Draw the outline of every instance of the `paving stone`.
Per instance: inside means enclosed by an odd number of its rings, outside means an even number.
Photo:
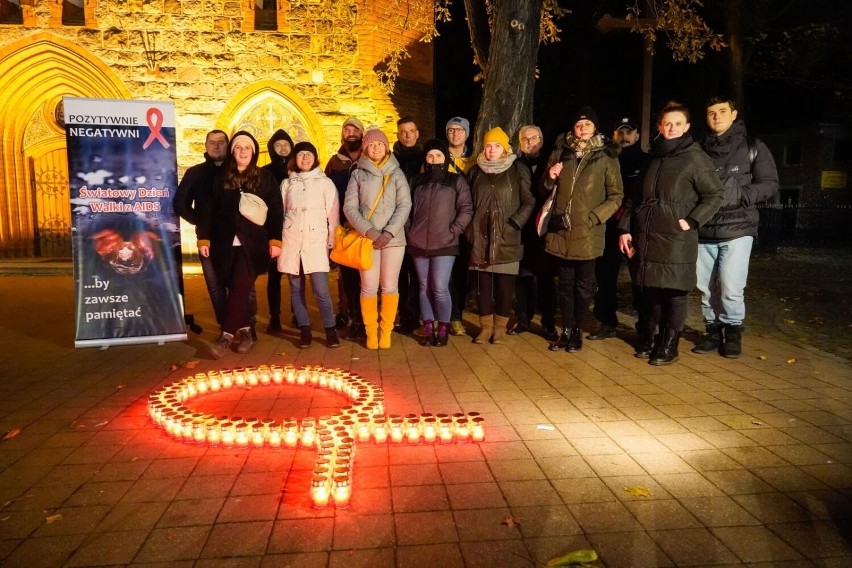
[[[448,511],[401,513],[394,515],[394,519],[396,534],[396,540],[399,545],[434,544],[448,542],[457,542],[458,538],[452,513]]]
[[[396,567],[401,568],[419,568],[423,566],[439,566],[443,568],[466,568],[459,544],[429,544],[414,546],[402,546],[397,548],[397,560]]]
[[[266,551],[270,533],[273,525],[272,521],[262,521],[260,522],[219,522],[213,527],[206,544],[201,552],[200,556],[206,558],[226,558],[236,556],[252,556],[263,555]]]
[[[389,515],[384,514],[380,515],[362,515],[340,516],[335,519],[333,533],[333,545],[336,550],[392,547],[394,543],[394,529],[393,518]]]
[[[280,520],[275,522],[268,544],[267,552],[273,554],[287,552],[308,552],[328,550],[332,545],[334,520],[330,518],[314,519]]]
[[[728,564],[739,565],[737,556],[726,547],[724,543],[707,529],[703,528],[689,528],[661,531],[649,531],[649,535],[673,562],[677,566],[703,566]]]
[[[210,526],[197,526],[193,527],[179,527],[156,529],[152,530],[135,559],[138,562],[168,562],[198,558],[211,530]]]
[[[712,529],[713,534],[741,559],[747,562],[771,562],[789,560],[797,560],[803,557],[796,551],[766,527],[760,526],[749,526],[747,527],[720,527]]]

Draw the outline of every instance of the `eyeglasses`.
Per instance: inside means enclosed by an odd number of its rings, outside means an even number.
[[[458,127],[451,127],[447,129],[447,133],[463,133],[466,131],[462,128]]]
[[[309,151],[301,151],[295,156],[298,158],[302,158],[309,157],[313,158],[313,153]]]
[[[531,135],[533,136],[523,137],[521,140],[524,142],[529,143],[534,142],[540,139],[540,135]]]

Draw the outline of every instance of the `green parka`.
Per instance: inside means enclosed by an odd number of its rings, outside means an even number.
[[[556,196],[552,211],[553,216],[560,216],[568,210],[571,227],[547,233],[545,237],[545,252],[567,260],[590,260],[600,257],[603,253],[605,240],[606,222],[621,206],[624,195],[619,163],[617,158],[621,148],[613,144],[597,148],[585,154],[581,159],[577,159],[573,151],[564,146],[564,136],[560,136],[556,147],[551,154],[543,177],[545,190],[553,185],[546,172],[556,163],[562,161],[563,167],[559,177]]]

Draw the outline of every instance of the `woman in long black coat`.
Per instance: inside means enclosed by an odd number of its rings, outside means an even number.
[[[226,286],[227,298],[221,334],[210,352],[217,358],[223,356],[235,341],[237,352],[247,353],[253,344],[249,323],[249,295],[259,274],[266,272],[269,262],[280,255],[282,243],[283,205],[281,193],[273,175],[257,166],[259,144],[249,132],[239,131],[232,137],[229,147],[229,155],[224,172],[216,178],[210,197],[201,204],[199,222],[196,227],[199,254],[211,258],[216,276]],[[258,225],[242,215],[238,209],[242,192],[255,194],[263,199],[268,208],[265,224]]]
[[[679,103],[669,102],[661,112],[658,127],[660,135],[652,145],[652,159],[642,172],[642,180],[636,192],[625,199],[625,213],[620,224],[621,234],[619,245],[622,253],[632,258],[630,265],[633,282],[643,288],[643,298],[651,315],[651,343],[638,348],[637,357],[648,357],[652,365],[665,365],[677,361],[679,338],[685,321],[688,292],[696,287],[696,268],[698,241],[697,228],[711,219],[721,204],[724,188],[715,171],[715,166],[688,132],[690,126],[688,109]],[[659,335],[654,336],[653,331],[659,324]]]

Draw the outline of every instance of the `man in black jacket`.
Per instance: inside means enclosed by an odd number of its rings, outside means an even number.
[[[699,244],[697,266],[697,285],[702,294],[702,310],[706,326],[706,333],[692,350],[696,353],[707,353],[718,350],[724,357],[735,358],[741,355],[741,337],[745,312],[744,296],[751,250],[758,229],[759,215],[755,205],[775,196],[778,190],[778,175],[773,157],[764,143],[748,136],[744,122],[740,119],[734,101],[723,97],[713,97],[706,105],[708,134],[701,145],[717,167],[716,171],[726,188],[721,208],[709,222],[699,228]]]
[[[228,151],[229,139],[227,134],[220,130],[212,130],[206,135],[204,161],[187,169],[177,188],[174,199],[174,210],[183,219],[193,225],[197,225],[200,206],[201,202],[209,197],[212,191],[214,177],[222,168]],[[224,319],[224,311],[227,298],[225,288],[217,280],[210,257],[199,256],[200,263],[217,322],[221,325]]]
[[[419,280],[410,251],[405,252],[399,278],[399,323],[397,328],[401,333],[409,335],[419,326],[420,320],[419,293]],[[424,157],[422,147],[418,144],[419,136],[419,130],[412,116],[404,116],[397,121],[397,141],[393,146],[393,152],[410,187],[413,179],[420,171]]]

